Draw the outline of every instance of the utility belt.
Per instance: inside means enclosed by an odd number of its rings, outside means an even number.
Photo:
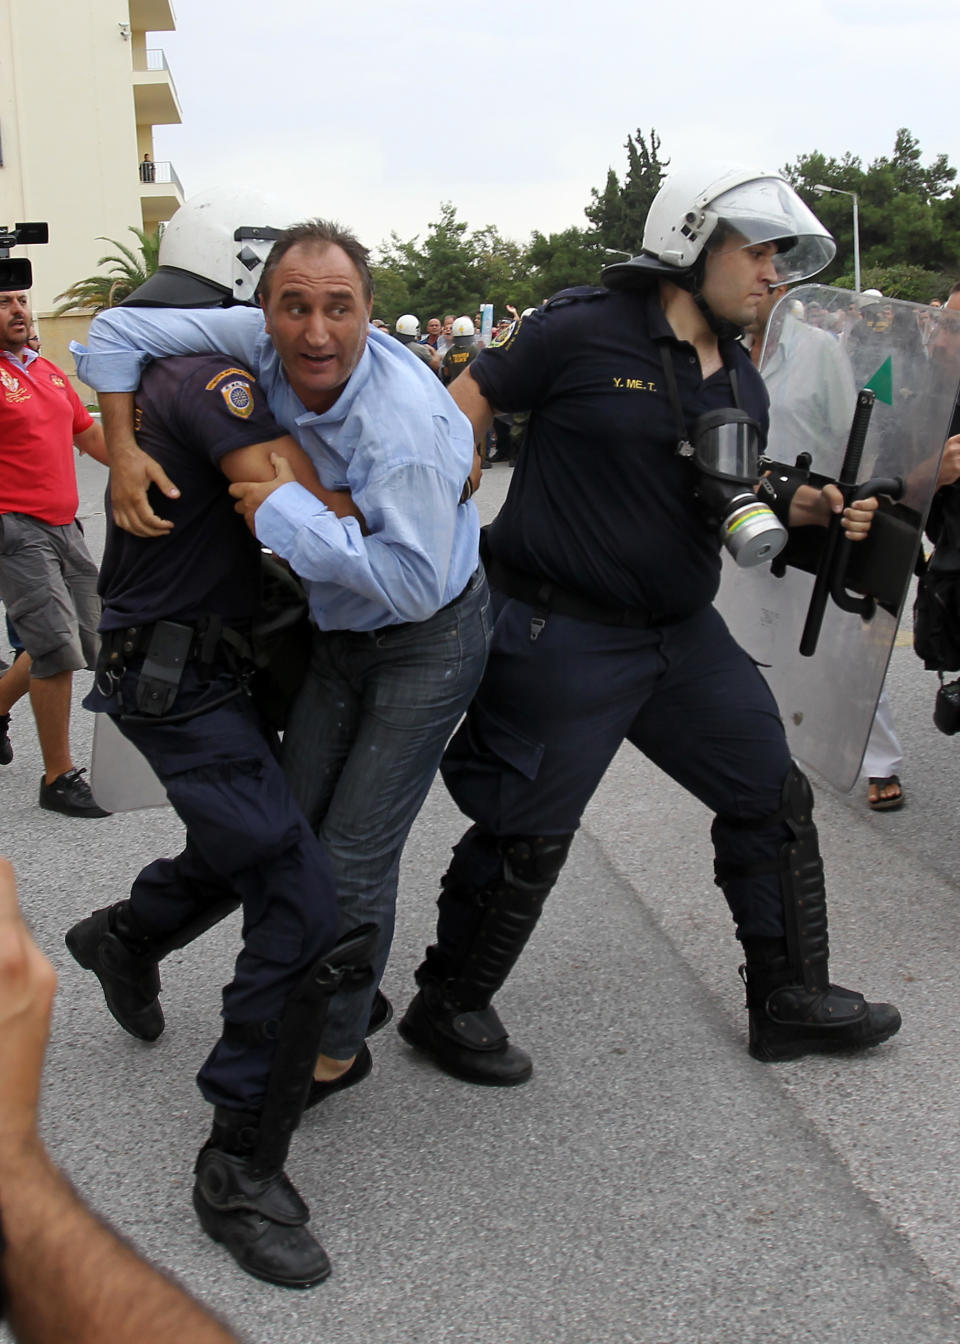
[[[594,603],[577,593],[537,577],[508,567],[491,555],[487,544],[482,545],[484,564],[491,585],[506,595],[533,607],[535,611],[531,624],[531,639],[536,639],[546,623],[546,615],[551,612],[589,622],[616,627],[643,629],[673,625],[687,616],[665,614],[638,607],[607,607]]]
[[[118,697],[122,708],[121,717],[146,717],[157,723],[184,722],[241,694],[254,670],[254,654],[248,631],[225,624],[220,616],[212,615],[190,622],[161,621],[103,632],[96,671],[96,686],[102,695]],[[237,682],[231,690],[195,704],[189,711],[170,716],[168,712],[176,699],[187,663],[196,663],[202,680],[225,674],[234,676]],[[133,706],[125,703],[120,683],[130,666],[137,659],[142,659],[136,681]]]

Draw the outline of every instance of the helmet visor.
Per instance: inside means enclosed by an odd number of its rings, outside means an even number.
[[[720,223],[745,238],[741,246],[772,242],[779,244],[773,261],[781,283],[793,283],[814,276],[831,262],[836,252],[836,244],[824,226],[785,181],[771,177],[758,179],[737,186],[718,196],[710,204],[710,208],[719,218]]]

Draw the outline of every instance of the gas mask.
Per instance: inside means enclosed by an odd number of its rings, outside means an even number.
[[[684,440],[678,446],[678,454],[692,460],[697,473],[695,492],[709,524],[717,529],[720,539],[738,565],[747,568],[772,560],[786,544],[788,533],[769,507],[760,501],[754,491],[759,479],[760,431],[757,422],[740,410],[730,408],[713,411],[699,417],[694,426],[692,441]]]

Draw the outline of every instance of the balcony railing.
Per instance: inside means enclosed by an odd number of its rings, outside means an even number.
[[[165,72],[169,79],[175,98],[179,104],[179,98],[174,80],[162,48],[145,49],[142,57],[135,57],[133,70],[149,72]]]
[[[167,161],[140,162],[139,169],[140,182],[147,185],[160,184],[171,184],[175,186],[182,197],[184,193],[182,184],[171,162]]]

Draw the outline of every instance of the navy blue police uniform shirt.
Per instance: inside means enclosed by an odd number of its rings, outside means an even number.
[[[176,357],[153,363],[145,370],[136,401],[136,432],[139,445],[160,463],[181,492],[179,500],[168,499],[152,486],[148,499],[156,513],[174,522],[174,531],[161,538],[139,538],[114,525],[107,507],[108,529],[99,583],[103,604],[102,631],[165,619],[186,621],[215,613],[229,621],[242,622],[251,616],[259,593],[260,546],[234,508],[227,481],[218,464],[231,451],[280,438],[285,433],[269,412],[266,401],[252,374],[221,355],[196,357]]]
[[[689,434],[698,415],[735,404],[726,367],[704,380],[693,345],[677,340],[665,319],[655,285],[643,291],[580,290],[563,292],[523,321],[504,345],[483,350],[470,367],[481,391],[497,411],[532,411],[528,432],[504,506],[487,533],[492,555],[503,564],[567,588],[599,606],[636,606],[663,617],[685,616],[709,604],[717,591],[720,569],[719,541],[694,498],[694,468],[676,453],[679,431],[665,382],[659,343],[669,345]],[[767,394],[761,378],[738,341],[723,341],[720,351],[737,371],[741,407],[767,430]]]

